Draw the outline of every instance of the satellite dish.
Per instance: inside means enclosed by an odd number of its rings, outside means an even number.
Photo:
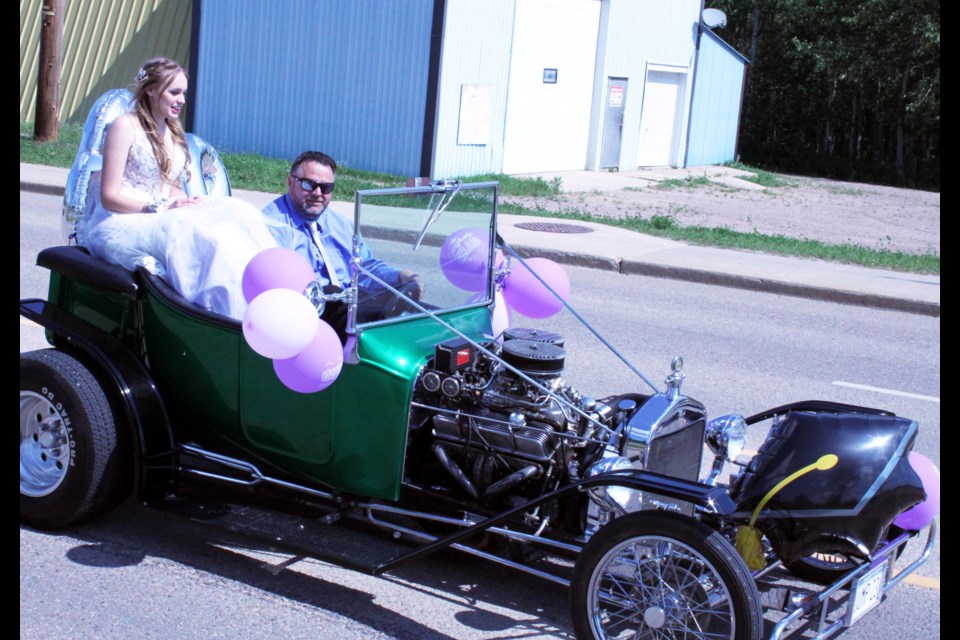
[[[706,8],[702,13],[702,21],[707,27],[712,28],[718,27],[722,28],[726,26],[727,20],[726,14],[721,10],[714,8]]]

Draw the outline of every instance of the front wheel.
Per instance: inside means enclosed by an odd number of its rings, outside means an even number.
[[[682,515],[665,512],[638,512],[618,518],[595,534],[586,545],[576,564],[571,587],[572,618],[578,639],[610,638],[711,640],[728,639],[743,640],[759,638],[763,629],[762,610],[758,591],[749,571],[731,544],[718,533],[700,522]]]
[[[83,520],[115,505],[129,492],[131,464],[126,445],[117,430],[110,404],[97,379],[85,365],[72,356],[62,351],[51,349],[20,354],[20,521],[36,528],[58,528]]]

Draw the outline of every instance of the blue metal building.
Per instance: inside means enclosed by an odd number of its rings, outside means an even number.
[[[715,163],[734,159],[746,60],[701,24],[702,0],[317,0],[307,3],[290,0],[195,0],[193,129],[222,149],[290,158],[306,148],[321,149],[349,166],[404,175],[455,176],[493,172],[522,173],[542,171]]]
[[[690,117],[690,132],[687,146],[686,165],[690,166],[722,163],[734,159],[736,154],[738,128],[743,96],[744,66],[748,61],[709,29],[702,29]]]

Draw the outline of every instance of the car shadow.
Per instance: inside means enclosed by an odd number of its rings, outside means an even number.
[[[86,524],[46,535],[68,536],[80,542],[66,553],[68,561],[90,567],[108,569],[135,566],[150,558],[162,558],[349,619],[391,637],[432,640],[469,637],[573,637],[570,628],[567,589],[492,563],[450,550],[399,567],[378,579],[406,591],[403,601],[414,600],[419,604],[407,615],[379,603],[376,586],[368,590],[354,586],[371,580],[331,565],[194,519],[128,501],[107,516]],[[454,611],[451,622],[430,626],[423,621],[434,615],[452,615],[447,613],[424,614],[420,607],[429,607],[430,598],[438,602],[438,611]],[[461,630],[452,635],[436,630],[455,628],[459,623]],[[96,597],[108,599],[112,596],[99,590]],[[130,594],[115,594],[119,598],[127,598]]]

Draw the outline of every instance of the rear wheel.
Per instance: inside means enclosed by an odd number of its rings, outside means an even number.
[[[65,352],[51,349],[20,354],[20,521],[36,528],[58,528],[83,520],[115,505],[129,492],[131,463],[124,443],[119,437],[110,403],[96,378],[84,364]]]
[[[747,568],[728,541],[704,524],[685,516],[663,512],[640,512],[618,518],[595,534],[585,547],[577,562],[571,588],[572,620],[578,638],[693,639],[758,639],[763,629],[762,611],[756,586]]]

